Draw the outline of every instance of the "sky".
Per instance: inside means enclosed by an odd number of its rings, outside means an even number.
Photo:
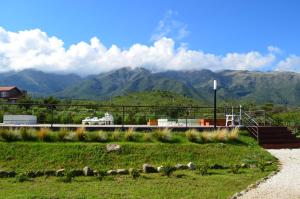
[[[295,0],[153,0],[1,0],[0,5],[0,72],[32,68],[48,72],[65,73],[74,73],[85,75],[100,73],[120,68],[126,66],[147,68],[152,71],[177,70],[199,70],[204,69],[219,70],[228,69],[266,71],[289,71],[300,72],[300,11],[300,1]]]

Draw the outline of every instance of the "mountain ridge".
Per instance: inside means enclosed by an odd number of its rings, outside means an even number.
[[[265,72],[241,70],[233,70],[211,71],[206,69],[189,71],[189,70],[178,71],[172,70],[154,73],[144,68],[135,68],[125,67],[119,69],[100,74],[83,77],[73,74],[61,74],[47,73],[28,69],[23,71],[0,73],[0,86],[11,85],[15,85],[26,90],[31,94],[35,96],[55,96],[61,98],[90,99],[95,100],[106,100],[112,97],[124,95],[135,92],[150,91],[159,90],[168,91],[191,97],[206,102],[211,102],[212,96],[212,83],[215,78],[218,82],[218,97],[222,100],[241,101],[252,101],[258,103],[270,103],[296,105],[300,105],[300,74],[293,72],[283,72],[275,71]]]

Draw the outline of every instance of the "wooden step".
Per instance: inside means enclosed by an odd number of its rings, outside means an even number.
[[[300,143],[300,140],[296,139],[259,139],[259,143],[262,144],[275,144],[290,143]]]
[[[296,148],[300,148],[300,143],[289,143],[285,144],[261,144],[262,147],[266,149],[283,149],[287,148],[285,149]]]

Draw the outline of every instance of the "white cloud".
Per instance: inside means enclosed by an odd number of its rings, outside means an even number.
[[[184,44],[177,48],[173,39],[164,37],[154,42],[151,46],[140,44],[134,44],[129,48],[124,50],[115,45],[108,47],[104,46],[98,38],[94,37],[88,42],[81,42],[72,45],[68,48],[64,48],[64,44],[62,40],[54,36],[50,36],[38,29],[28,30],[16,32],[10,32],[0,27],[0,71],[19,70],[33,68],[48,72],[75,73],[81,75],[95,74],[126,66],[137,67],[144,67],[154,71],[173,70],[189,70],[208,69],[212,70],[229,69],[237,69],[258,70],[265,67],[272,67],[277,56],[269,51],[266,55],[256,51],[252,51],[244,53],[228,53],[224,55],[217,55],[189,49]],[[290,65],[291,60],[296,58],[292,57],[278,64],[281,68],[285,65]]]
[[[151,37],[151,41],[156,41],[161,39],[164,37],[169,37],[179,41],[183,39],[189,35],[188,27],[187,24],[184,23],[175,19],[175,18],[178,14],[178,12],[172,10],[168,10],[162,20],[159,21],[157,26],[154,31]]]
[[[292,55],[290,55],[290,56],[286,58],[286,59],[279,62],[275,70],[282,71],[289,71],[300,72],[300,56]]]
[[[275,46],[268,46],[268,50],[270,53],[281,54],[283,51],[279,48]]]

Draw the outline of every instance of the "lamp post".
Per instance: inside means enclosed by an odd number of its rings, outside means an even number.
[[[216,129],[216,121],[217,123],[216,116],[216,99],[217,85],[217,80],[214,80],[213,88],[214,90],[214,129]]]

